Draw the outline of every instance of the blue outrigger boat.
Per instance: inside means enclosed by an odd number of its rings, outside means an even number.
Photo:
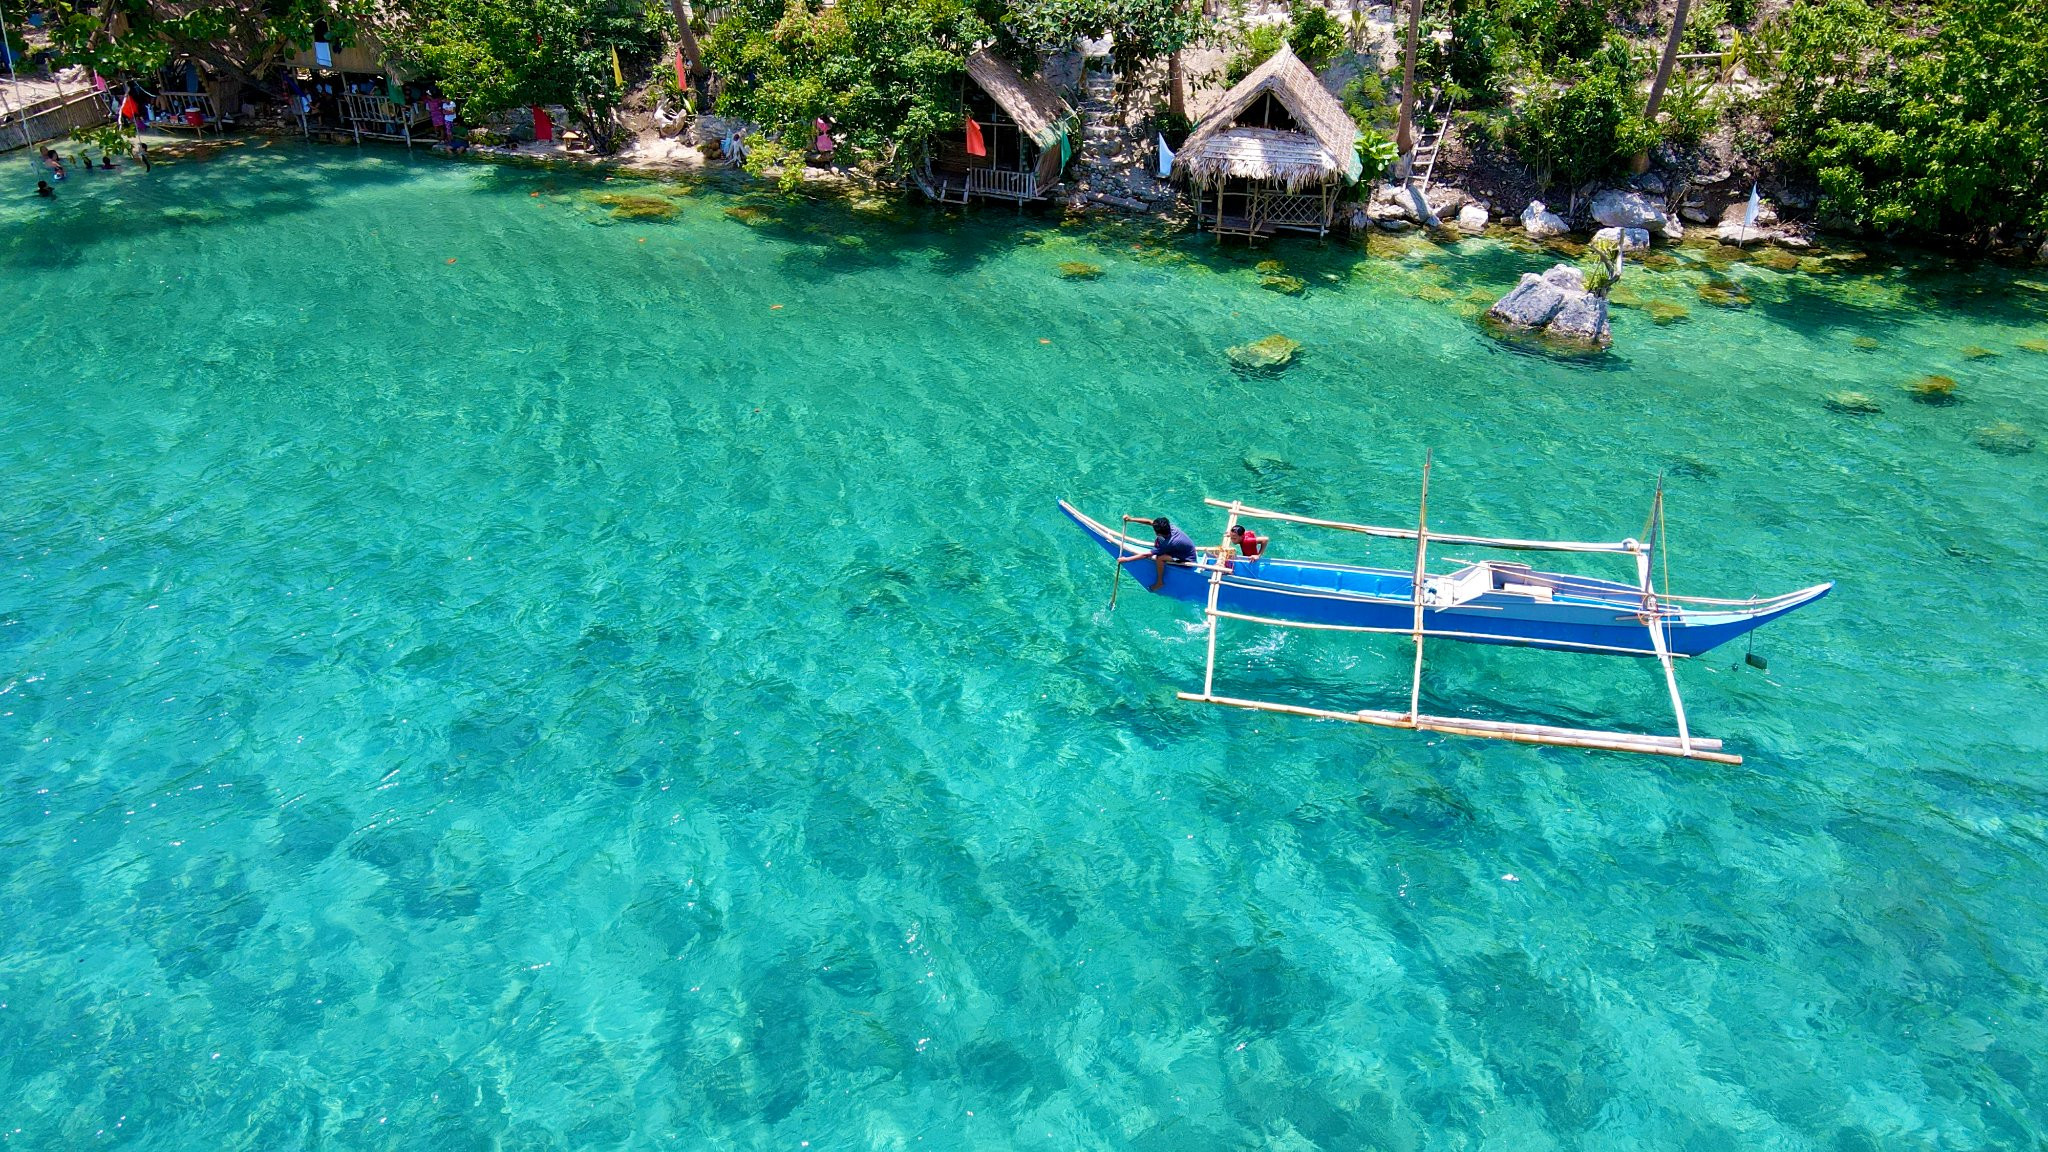
[[[1533,570],[1529,565],[1481,560],[1423,580],[1423,635],[1464,641],[1648,657],[1658,657],[1658,638],[1674,657],[1698,656],[1828,594],[1831,582],[1772,597],[1734,601],[1654,595],[1655,605],[1646,604],[1643,588],[1624,582]],[[1320,626],[1411,634],[1415,600],[1415,571],[1278,558],[1236,559],[1220,576],[1216,607],[1223,612],[1297,626]],[[1209,551],[1191,565],[1169,564],[1160,594],[1186,603],[1207,604],[1219,559]],[[1062,500],[1059,507],[1101,546],[1118,559],[1151,553],[1152,537],[1134,538],[1100,523]],[[1431,534],[1430,543],[1479,543],[1475,539]],[[1653,616],[1659,622],[1655,637],[1648,623]],[[1149,578],[1152,569],[1142,566],[1136,574]],[[1626,553],[1626,541],[1610,550]]]
[[[1427,530],[1427,468],[1425,464],[1423,510],[1416,528],[1395,528],[1316,519],[1209,499],[1205,503],[1230,511],[1229,526],[1251,517],[1415,541],[1416,565],[1408,570],[1268,557],[1231,557],[1224,548],[1202,549],[1193,563],[1168,563],[1160,595],[1204,606],[1211,633],[1203,693],[1180,693],[1183,699],[1364,723],[1558,745],[1644,752],[1739,764],[1740,757],[1721,752],[1721,742],[1690,735],[1671,664],[1675,657],[1697,656],[1827,595],[1831,582],[1772,597],[1732,600],[1673,596],[1655,591],[1651,576],[1654,545],[1662,530],[1661,484],[1644,542],[1597,543],[1523,540],[1433,533]],[[1679,728],[1677,737],[1563,728],[1462,717],[1427,716],[1419,712],[1423,640],[1430,638],[1659,659],[1663,666]],[[1319,709],[1218,696],[1213,691],[1217,624],[1224,619],[1281,627],[1409,635],[1416,643],[1415,676],[1406,712]],[[1428,547],[1446,544],[1492,549],[1614,554],[1634,560],[1638,579],[1632,583],[1538,570],[1524,564],[1496,560],[1462,561],[1451,571],[1431,575],[1426,566]],[[1117,561],[1151,554],[1152,536],[1134,537],[1093,519],[1063,500],[1058,507]],[[1142,562],[1136,571],[1148,585],[1154,568]]]

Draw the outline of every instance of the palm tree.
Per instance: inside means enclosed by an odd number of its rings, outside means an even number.
[[[693,15],[689,0],[670,0],[670,6],[678,26],[681,48],[686,58],[688,73],[693,80],[704,72],[700,47],[691,24]]]
[[[1654,124],[1659,104],[1673,70],[1687,19],[1690,0],[1677,0],[1675,15],[1665,47],[1646,102],[1644,117],[1645,123]]]
[[[1413,125],[1415,74],[1421,12],[1421,0],[1409,0],[1409,19],[1407,33],[1399,122],[1396,139],[1396,148],[1400,158],[1398,167],[1399,175],[1404,181],[1412,177],[1415,148]]]

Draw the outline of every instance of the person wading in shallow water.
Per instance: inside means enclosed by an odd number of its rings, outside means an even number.
[[[1191,565],[1196,559],[1196,550],[1192,540],[1166,517],[1160,516],[1149,521],[1155,533],[1154,547],[1151,552],[1119,559],[1118,564],[1127,564],[1149,558],[1155,562],[1155,580],[1149,587],[1149,591],[1158,592],[1163,585],[1167,563],[1171,561]],[[1143,518],[1124,516],[1124,523],[1145,522]]]

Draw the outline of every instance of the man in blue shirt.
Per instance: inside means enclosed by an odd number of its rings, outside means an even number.
[[[1149,521],[1155,533],[1154,545],[1151,552],[1119,559],[1118,564],[1126,564],[1149,558],[1155,562],[1155,581],[1148,589],[1153,592],[1159,592],[1163,584],[1168,561],[1192,565],[1196,558],[1196,549],[1191,539],[1167,518],[1162,516]],[[1145,522],[1142,518],[1123,516],[1124,523]]]

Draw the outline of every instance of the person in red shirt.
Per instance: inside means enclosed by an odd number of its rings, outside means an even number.
[[[1269,541],[1269,537],[1260,536],[1242,525],[1234,525],[1230,531],[1230,539],[1232,544],[1246,560],[1255,560],[1261,557]]]

